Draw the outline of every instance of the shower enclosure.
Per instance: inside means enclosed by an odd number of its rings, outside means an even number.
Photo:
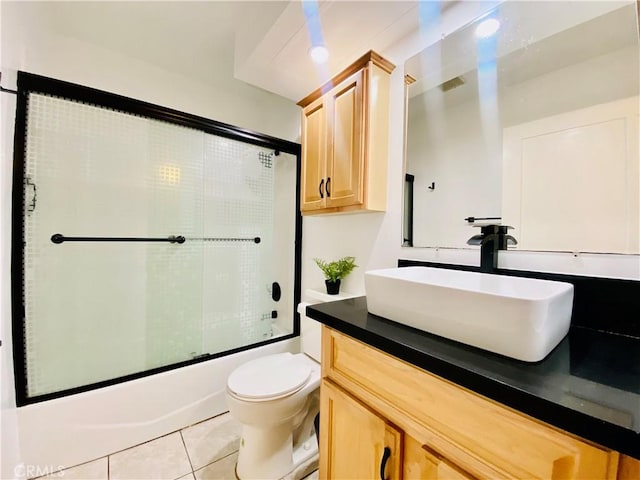
[[[13,322],[17,402],[22,405],[92,389],[225,355],[297,335],[300,327],[295,308],[300,298],[300,245],[301,219],[298,206],[299,145],[116,95],[20,72],[14,171],[13,232]]]

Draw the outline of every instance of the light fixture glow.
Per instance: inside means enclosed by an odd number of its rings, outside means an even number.
[[[315,45],[308,51],[311,57],[314,62],[320,64],[324,63],[328,60],[329,54],[328,49],[323,45]]]
[[[481,38],[487,38],[493,35],[497,32],[500,27],[500,23],[497,19],[493,18],[489,18],[481,22],[476,28],[475,33],[476,37]]]

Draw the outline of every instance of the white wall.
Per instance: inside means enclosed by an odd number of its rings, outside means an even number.
[[[183,75],[158,68],[135,58],[124,56],[114,51],[58,34],[50,29],[46,19],[39,17],[38,3],[26,2],[2,2],[2,58],[3,86],[8,88],[12,71],[23,70],[119,94],[249,129],[292,141],[299,141],[299,109],[293,102],[229,77],[220,77],[218,84],[206,84]],[[206,59],[202,62],[214,62],[216,59]]]
[[[175,72],[170,72],[130,57],[50,31],[46,20],[38,17],[37,4],[28,2],[1,2],[1,55],[2,87],[15,88],[16,70],[22,70],[100,89],[212,119],[292,141],[299,141],[300,116],[298,107],[291,101],[230,78],[221,78],[217,84],[206,84]],[[1,479],[15,478],[14,466],[20,463],[72,464],[87,460],[100,454],[95,447],[117,449],[149,439],[149,430],[158,435],[213,414],[224,406],[223,385],[208,385],[207,390],[217,389],[216,395],[181,412],[157,411],[147,413],[147,405],[137,403],[120,388],[105,389],[82,396],[67,397],[69,402],[46,402],[53,410],[46,411],[43,404],[21,408],[18,429],[12,371],[10,296],[10,215],[12,147],[15,97],[2,93],[2,157],[0,165],[2,182],[0,247],[2,274],[0,282],[0,309],[2,324],[1,368],[2,372],[2,412]],[[165,375],[140,380],[137,388],[156,398],[165,398],[177,380]],[[81,410],[101,416],[86,428],[71,424],[70,418]],[[42,445],[53,445],[45,437],[51,439],[76,439],[74,444],[53,441],[60,449],[43,449]],[[276,345],[275,350],[296,350],[298,342],[291,341]],[[187,389],[192,392],[179,400],[184,403],[203,393]],[[122,417],[137,411],[142,414],[138,420]],[[212,375],[204,365],[216,362],[205,362],[200,370],[206,376]],[[230,369],[246,355],[228,361]],[[110,409],[116,419],[109,424]],[[92,433],[96,435],[82,445],[82,438],[89,439]]]

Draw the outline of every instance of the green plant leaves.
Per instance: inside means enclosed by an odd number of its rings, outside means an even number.
[[[328,262],[318,258],[314,258],[314,261],[323,272],[326,279],[332,282],[334,282],[339,279],[343,279],[357,267],[355,263],[355,257],[351,256],[346,256],[336,261]]]

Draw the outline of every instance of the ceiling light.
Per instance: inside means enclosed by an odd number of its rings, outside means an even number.
[[[314,62],[320,64],[324,63],[328,60],[329,54],[328,49],[323,45],[315,45],[308,51],[311,57]]]
[[[497,19],[493,18],[489,18],[481,22],[476,28],[475,33],[476,37],[481,38],[487,38],[493,35],[497,32],[500,27],[500,23]]]

